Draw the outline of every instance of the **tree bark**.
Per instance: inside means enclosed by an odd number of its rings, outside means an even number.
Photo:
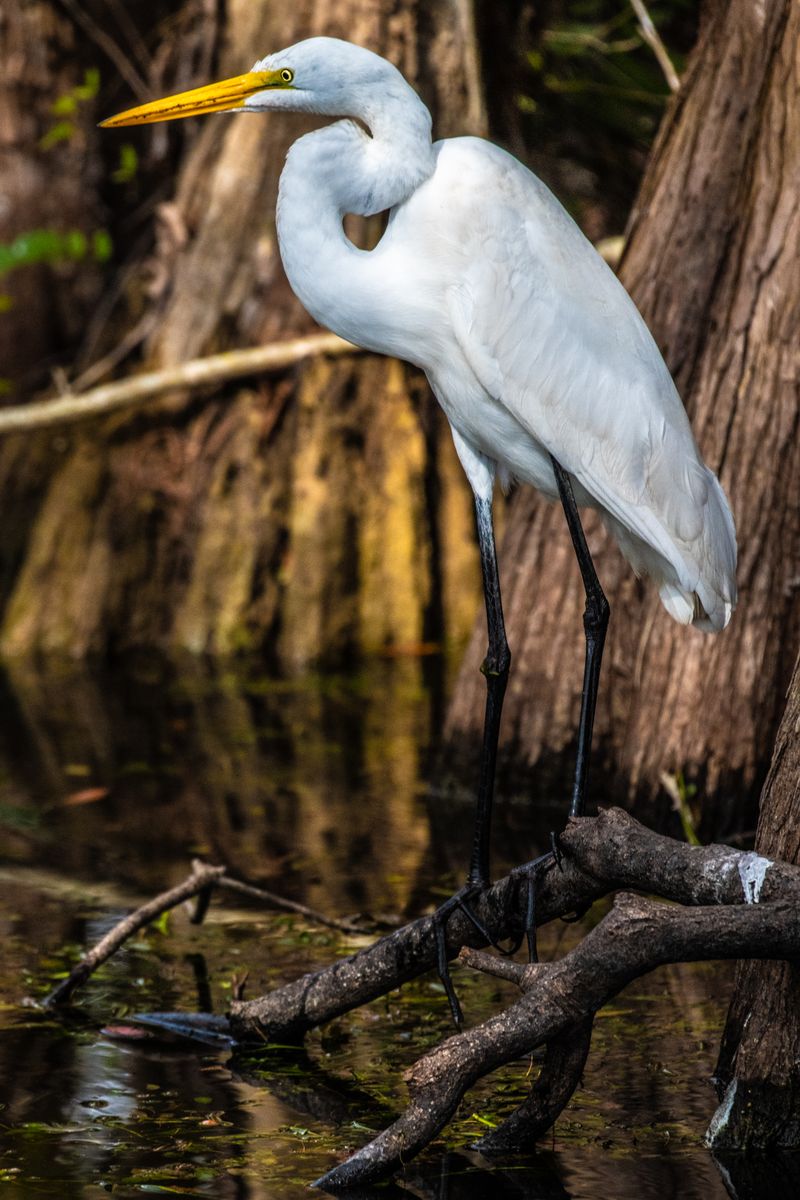
[[[25,534],[0,568],[0,650],[8,657],[53,652],[74,656],[140,646],[222,653],[254,648],[292,667],[317,659],[340,659],[354,650],[380,650],[466,636],[478,584],[470,496],[454,458],[449,432],[419,374],[394,362],[365,356],[345,361],[320,357],[256,388],[232,388],[175,409],[168,398],[132,419],[120,415],[81,429],[9,440],[0,448],[0,494],[18,497],[18,463],[38,454],[48,469]],[[295,337],[315,328],[291,293],[280,266],[274,227],[275,187],[288,145],[309,127],[305,120],[219,118],[205,120],[173,174],[178,179],[173,198],[159,206],[155,252],[127,283],[129,325],[146,316],[151,327],[144,366],[163,367],[227,347]],[[288,8],[271,0],[231,0],[215,41],[218,75],[238,73],[258,55],[308,36],[326,33],[351,38],[387,55],[420,87],[440,134],[486,131],[476,47],[469,0],[406,0],[399,6],[380,0],[348,0],[335,6],[313,0]],[[351,231],[362,244],[377,237],[377,224],[360,222]],[[144,133],[139,157],[146,159],[151,138],[165,133]],[[154,92],[170,90],[161,79],[151,82]]]
[[[593,517],[587,520],[588,539],[613,610],[596,729],[595,784],[603,773],[618,795],[668,807],[660,775],[680,772],[703,790],[707,824],[718,830],[741,824],[741,809],[764,776],[800,629],[797,562],[800,551],[800,413],[796,330],[800,316],[800,282],[795,263],[800,226],[797,192],[800,138],[796,106],[800,10],[786,0],[763,7],[736,0],[729,5],[707,4],[697,47],[663,124],[631,221],[621,275],[656,337],[685,399],[702,452],[721,479],[733,507],[740,547],[740,605],[727,632],[715,638],[676,626],[661,608],[652,588],[638,584]],[[534,776],[543,791],[566,785],[580,697],[582,591],[561,512],[522,490],[513,500],[501,563],[513,661],[502,746],[505,771]],[[453,759],[470,760],[484,700],[477,670],[485,640],[482,618],[478,618],[447,722]]]
[[[74,27],[61,10],[47,0],[8,0],[0,11],[0,39],[3,67],[0,77],[0,244],[7,248],[17,237],[43,230],[89,236],[101,222],[101,207],[90,186],[98,177],[91,117],[80,104],[61,124],[53,105],[66,99],[84,80]],[[58,351],[73,340],[90,313],[101,286],[100,271],[89,262],[59,264],[55,270],[40,262],[0,275],[0,291],[6,296],[0,316],[0,371],[6,391],[44,381],[48,363],[55,362]]]
[[[737,968],[734,994],[727,1020],[716,1074],[722,1102],[709,1131],[708,1140],[715,1149],[796,1148],[800,1142],[800,968],[793,963],[757,964],[743,961]],[[762,794],[756,845],[760,854],[775,855],[790,863],[800,863],[800,658],[796,664],[769,774]]]

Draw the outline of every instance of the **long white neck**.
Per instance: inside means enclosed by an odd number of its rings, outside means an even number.
[[[380,301],[378,280],[370,262],[371,254],[355,247],[344,234],[342,220],[347,212],[368,216],[399,206],[432,174],[435,164],[429,112],[407,83],[381,98],[380,104],[355,113],[370,133],[354,120],[343,120],[301,138],[291,147],[280,182],[277,211],[277,232],[282,259],[291,286],[309,312],[319,321],[344,337],[370,349],[388,349],[378,333],[365,337],[364,325],[376,329],[375,306]]]

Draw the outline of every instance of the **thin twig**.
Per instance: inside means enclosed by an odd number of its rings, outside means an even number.
[[[671,60],[668,52],[659,34],[643,0],[629,0],[638,20],[641,35],[651,48],[660,66],[670,90],[674,93],[680,89],[680,79]]]
[[[215,881],[216,886],[262,901],[277,909],[297,914],[315,923],[349,934],[364,934],[374,931],[374,927],[363,925],[348,920],[328,917],[300,903],[284,898],[264,889],[243,882],[226,875],[223,875]]]
[[[264,346],[230,351],[185,362],[172,367],[128,378],[98,387],[81,395],[64,395],[54,399],[0,409],[0,435],[27,431],[104,415],[142,402],[172,390],[185,391],[245,376],[284,369],[310,357],[324,354],[336,356],[358,352],[358,348],[331,333],[321,333]]]
[[[157,896],[123,918],[91,949],[70,973],[44,1000],[45,1006],[55,1006],[66,1001],[75,989],[85,982],[97,968],[110,958],[132,934],[148,924],[162,913],[193,897],[198,896],[198,904],[191,919],[194,924],[202,923],[215,888],[221,888],[265,902],[272,907],[299,915],[312,922],[349,934],[363,934],[371,932],[370,928],[352,921],[328,917],[306,906],[228,876],[223,866],[213,866],[193,859],[191,874],[179,885]]]
[[[91,949],[70,973],[47,997],[44,1002],[45,1006],[56,1006],[67,1001],[74,991],[87,980],[96,969],[116,952],[129,937],[163,913],[203,891],[224,874],[224,867],[195,863],[191,874],[179,885],[157,896],[122,919]]]
[[[111,36],[97,24],[91,16],[74,0],[61,0],[64,6],[72,18],[108,57],[122,76],[128,83],[139,101],[149,100],[152,95],[147,84],[135,68],[129,57]]]

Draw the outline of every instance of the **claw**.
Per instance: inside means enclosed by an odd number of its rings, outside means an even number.
[[[433,915],[434,934],[436,941],[437,971],[446,993],[454,1023],[459,1031],[463,1026],[463,1012],[454,989],[447,956],[446,937],[447,922],[455,911],[460,911],[468,920],[484,942],[504,956],[512,956],[518,950],[523,938],[522,934],[508,947],[501,946],[485,925],[469,906],[469,901],[485,890],[488,884],[477,883],[468,883],[440,906]]]
[[[551,834],[551,848],[523,868],[518,868],[519,873],[524,873],[526,884],[526,901],[524,933],[527,942],[529,963],[539,962],[536,935],[536,885],[538,868],[549,862],[554,861],[561,868],[561,853],[554,834]],[[514,949],[519,947],[522,940],[521,936]]]
[[[437,963],[437,972],[445,990],[450,1008],[452,1018],[457,1030],[461,1031],[463,1024],[463,1011],[454,988],[448,962],[445,933],[447,916],[441,918],[438,913],[434,915],[434,929],[436,941]]]

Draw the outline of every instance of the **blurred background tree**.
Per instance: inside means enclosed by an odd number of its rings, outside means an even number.
[[[666,807],[698,786],[721,798],[731,821],[762,778],[791,663],[777,648],[798,634],[792,556],[785,553],[792,472],[765,479],[749,465],[754,448],[728,436],[743,387],[764,406],[776,382],[761,365],[717,388],[711,365],[722,371],[738,329],[759,262],[747,260],[736,283],[725,275],[734,242],[762,254],[754,220],[772,237],[769,171],[751,197],[746,185],[773,134],[761,122],[772,26],[754,15],[735,26],[718,3],[670,0],[649,9],[672,60],[666,69],[642,34],[642,10],[627,0],[544,0],[539,4],[474,0],[313,2],[289,14],[272,0],[166,0],[122,5],[118,0],[10,0],[2,9],[0,269],[0,372],[6,403],[19,403],[67,380],[74,389],[236,346],[279,342],[314,329],[284,280],[275,243],[273,198],[286,147],[309,123],[224,117],[110,134],[95,129],[97,117],[139,100],[240,70],[267,50],[318,32],[352,37],[391,57],[423,93],[439,135],[487,133],[532,164],[612,259],[631,212],[623,274],[675,370],[712,466],[723,466],[746,547],[759,546],[762,572],[731,632],[715,642],[673,629],[643,601],[615,554],[598,549],[615,606],[596,777]],[[418,372],[366,355],[335,359],[318,356],[279,375],[165,398],[123,415],[4,440],[0,448],[0,491],[5,519],[0,558],[0,650],[6,657],[115,655],[137,648],[225,655],[253,652],[279,670],[348,662],[370,653],[461,651],[480,606],[470,498],[440,414]],[[568,550],[559,516],[524,489],[514,498],[504,555],[515,663],[508,702],[505,785],[559,793],[575,727],[580,651],[577,585],[560,556]],[[448,720],[451,765],[468,768],[483,696],[475,668],[483,639],[480,614]],[[352,222],[348,231],[364,246],[380,236],[380,222]],[[778,334],[765,327],[746,349],[754,362]],[[663,112],[667,115],[638,200],[630,211]],[[773,449],[783,453],[790,402]],[[670,71],[685,81],[670,105]]]

